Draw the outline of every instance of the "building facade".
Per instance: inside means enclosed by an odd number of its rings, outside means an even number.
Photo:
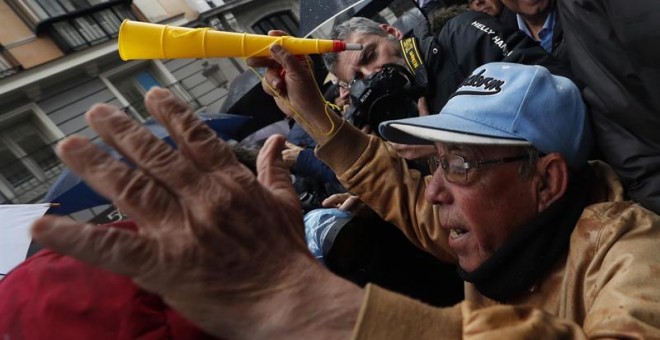
[[[246,70],[243,60],[229,58],[148,60],[124,62],[119,57],[117,50],[117,37],[119,26],[124,19],[188,27],[210,27],[221,30],[262,34],[273,28],[296,33],[299,21],[299,2],[295,0],[11,0],[0,0],[0,19],[3,23],[0,33],[0,204],[41,202],[45,194],[64,168],[53,152],[57,141],[70,134],[81,134],[93,140],[98,138],[84,121],[84,113],[92,104],[101,102],[121,107],[138,121],[144,121],[148,116],[143,103],[143,96],[151,86],[167,87],[200,112],[218,113],[228,93],[228,86],[234,78]],[[108,205],[72,214],[73,218],[87,221],[99,215],[108,215]]]

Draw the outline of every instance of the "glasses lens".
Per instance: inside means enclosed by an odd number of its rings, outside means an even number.
[[[451,182],[465,182],[466,178],[467,169],[465,167],[465,162],[464,158],[454,155],[447,155],[442,158],[444,158],[444,162],[442,166],[446,179]]]

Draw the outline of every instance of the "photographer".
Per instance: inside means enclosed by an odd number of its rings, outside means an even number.
[[[476,67],[488,62],[499,61],[543,65],[555,74],[570,76],[557,60],[550,56],[535,42],[518,30],[506,26],[496,19],[478,11],[459,14],[447,22],[444,27],[432,35],[422,37],[406,36],[394,26],[359,17],[352,18],[334,28],[330,38],[364,45],[362,51],[323,54],[326,68],[337,77],[340,85],[349,90],[352,104],[345,116],[359,128],[367,125],[374,127],[385,120],[417,116],[424,112],[432,114],[438,113],[458,86]]]

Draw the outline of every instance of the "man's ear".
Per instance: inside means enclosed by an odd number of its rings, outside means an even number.
[[[569,172],[567,163],[564,157],[558,153],[552,153],[539,158],[536,168],[536,172],[538,180],[536,187],[538,198],[538,211],[541,212],[564,195],[567,189],[569,178]]]
[[[388,24],[380,24],[379,27],[388,34],[391,35],[395,36],[397,39],[401,40],[404,36],[404,35],[400,30],[393,26]]]

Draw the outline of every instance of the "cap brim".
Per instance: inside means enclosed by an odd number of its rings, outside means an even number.
[[[431,144],[438,142],[468,144],[505,145],[513,145],[522,146],[531,145],[530,142],[510,134],[505,131],[492,128],[479,123],[446,113],[439,114],[421,117],[417,117],[383,122],[379,127],[381,135],[386,139],[393,142],[404,144]]]

